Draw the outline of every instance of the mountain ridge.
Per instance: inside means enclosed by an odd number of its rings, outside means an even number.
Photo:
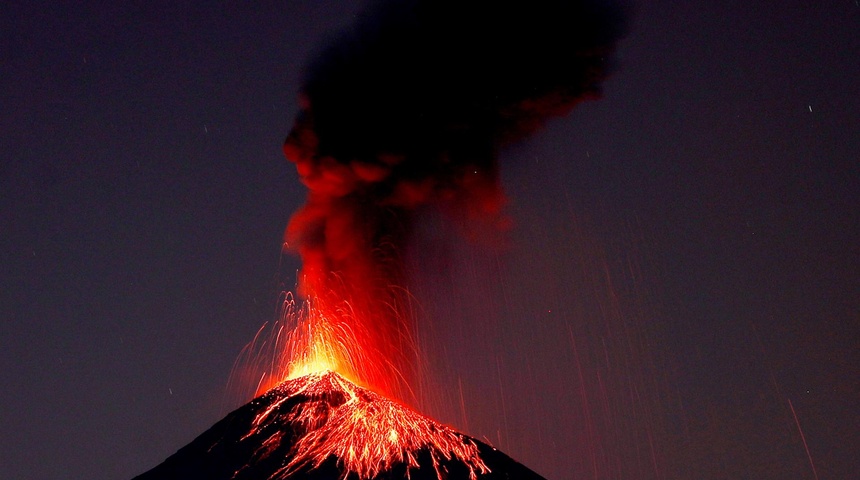
[[[491,446],[422,415],[409,408],[357,385],[334,372],[326,371],[288,380],[230,413],[201,435],[157,466],[132,480],[204,479],[209,480],[436,480],[546,480]]]

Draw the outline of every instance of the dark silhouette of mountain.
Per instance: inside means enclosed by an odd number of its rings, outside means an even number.
[[[133,480],[205,479],[210,480],[438,480],[546,480],[489,445],[456,431],[395,402],[356,385],[335,372],[322,372],[290,380],[234,411],[162,463]]]

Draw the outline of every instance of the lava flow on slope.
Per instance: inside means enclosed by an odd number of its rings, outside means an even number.
[[[286,381],[231,413],[188,445],[151,470],[139,476],[135,480],[173,479],[242,480],[399,480],[499,480],[506,479],[543,480],[540,476],[494,448],[420,414],[403,405],[356,385],[335,372],[323,371]]]

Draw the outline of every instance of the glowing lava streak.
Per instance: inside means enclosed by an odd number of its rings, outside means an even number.
[[[443,464],[453,461],[464,464],[473,479],[491,471],[481,458],[478,446],[467,437],[382,396],[355,385],[336,373],[328,371],[315,373],[284,382],[260,398],[262,402],[276,399],[254,419],[254,429],[248,436],[260,433],[270,424],[286,424],[298,426],[289,462],[274,475],[273,479],[286,478],[303,468],[317,468],[333,457],[344,472],[344,478],[353,473],[361,479],[370,479],[399,465],[406,465],[407,471],[420,468],[419,455],[426,462],[428,456],[439,478],[445,478]],[[268,455],[268,446],[282,442],[283,429],[274,429],[257,454],[260,458]]]
[[[354,381],[360,377],[352,366],[357,361],[360,350],[356,346],[358,339],[352,323],[346,319],[352,315],[342,311],[332,315],[326,315],[316,308],[309,307],[303,317],[298,319],[296,327],[290,334],[288,350],[288,373],[286,379],[292,379],[310,374],[329,370],[339,372]]]
[[[257,338],[247,346],[240,363],[244,362],[251,370],[256,370],[257,387],[255,396],[260,395],[283,382],[310,374],[328,371],[336,372],[354,383],[402,401],[407,401],[413,397],[408,387],[407,372],[403,371],[407,356],[416,354],[408,326],[386,331],[373,323],[377,315],[389,318],[409,318],[391,305],[395,302],[384,302],[375,312],[367,307],[357,309],[354,302],[330,300],[335,294],[328,295],[329,301],[317,296],[297,304],[291,294],[285,294],[280,319],[262,339]]]

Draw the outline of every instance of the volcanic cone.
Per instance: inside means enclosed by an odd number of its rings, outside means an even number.
[[[156,467],[134,480],[198,479],[215,480],[334,480],[338,479],[359,480],[437,480],[499,480],[506,479],[543,480],[540,476],[494,448],[349,381],[337,373],[326,371],[289,380],[236,410]]]

